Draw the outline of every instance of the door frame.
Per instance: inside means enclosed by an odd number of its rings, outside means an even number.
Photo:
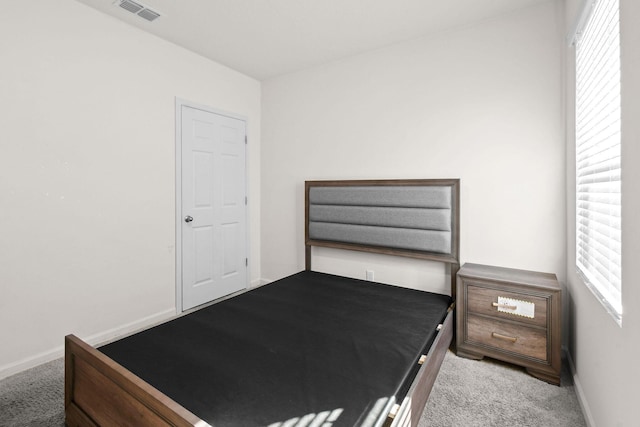
[[[182,107],[184,106],[235,119],[241,120],[245,122],[245,134],[247,137],[247,142],[245,146],[245,194],[249,194],[248,128],[248,118],[239,114],[232,113],[214,108],[206,105],[200,104],[176,97],[175,102],[175,222],[175,284],[175,306],[177,315],[183,314],[182,281],[182,199]],[[245,244],[247,263],[247,273],[245,290],[247,289],[251,281],[250,274],[251,270],[250,247],[250,208],[249,199],[245,206],[245,213],[246,233]]]

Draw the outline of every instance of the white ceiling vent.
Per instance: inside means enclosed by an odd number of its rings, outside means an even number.
[[[161,16],[159,13],[138,2],[130,0],[117,0],[114,4],[119,6],[123,9],[135,14],[148,21],[153,21]]]

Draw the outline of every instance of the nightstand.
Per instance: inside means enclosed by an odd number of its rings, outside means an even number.
[[[456,338],[457,355],[480,360],[486,356],[522,366],[533,376],[556,385],[560,385],[561,355],[561,289],[555,275],[553,274],[466,263],[457,273]]]

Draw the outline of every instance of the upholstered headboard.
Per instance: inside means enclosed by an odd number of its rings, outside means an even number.
[[[380,253],[446,262],[451,266],[451,272],[457,271],[459,260],[459,179],[421,179],[412,180],[306,181],[305,186],[305,214],[306,268],[311,270],[311,246],[320,246]]]

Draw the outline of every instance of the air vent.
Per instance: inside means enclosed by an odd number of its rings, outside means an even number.
[[[132,1],[128,0],[124,0],[120,2],[119,6],[124,9],[132,13],[136,14],[140,11],[144,9],[144,7]]]
[[[115,4],[127,11],[137,15],[142,18],[148,21],[153,21],[161,16],[159,13],[140,3],[130,0],[116,0]]]
[[[146,8],[139,12],[138,11],[138,16],[139,16],[149,21],[152,21],[160,17],[160,14],[152,10]]]

